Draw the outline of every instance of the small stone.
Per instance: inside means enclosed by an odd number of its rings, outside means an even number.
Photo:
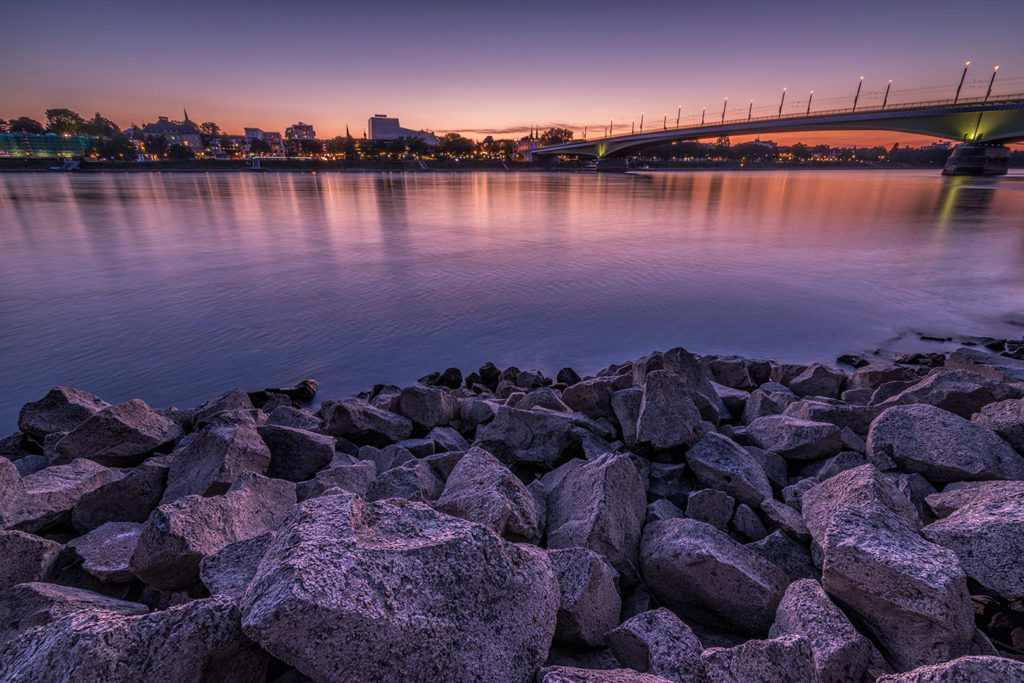
[[[765,537],[769,533],[761,520],[753,509],[745,504],[742,503],[737,506],[730,523],[730,527],[734,530],[746,541],[756,541]]]
[[[669,610],[661,608],[636,615],[608,633],[607,640],[610,647],[620,661],[629,668],[662,676],[672,681],[695,681],[701,672],[700,659],[703,647],[699,639],[687,625]]]
[[[704,489],[690,494],[686,506],[686,517],[710,524],[724,531],[728,531],[728,522],[732,517],[735,504],[735,500],[724,492],[714,489]]]

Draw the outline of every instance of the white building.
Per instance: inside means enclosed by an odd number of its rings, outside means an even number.
[[[398,138],[418,138],[424,141],[429,147],[437,144],[436,136],[426,131],[420,130],[419,131],[403,128],[399,124],[398,118],[391,118],[384,114],[377,114],[370,118],[368,122],[369,137],[373,140],[394,140]]]

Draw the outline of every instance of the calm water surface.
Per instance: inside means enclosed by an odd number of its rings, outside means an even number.
[[[19,406],[61,383],[88,389],[111,403],[138,396],[157,407],[192,405],[229,388],[259,389],[311,377],[321,380],[321,396],[339,397],[379,382],[408,383],[429,371],[455,365],[466,371],[485,361],[551,371],[568,364],[583,372],[677,344],[699,353],[717,352],[795,360],[828,360],[843,352],[871,349],[908,330],[1019,336],[1024,332],[1024,175],[990,179],[942,179],[935,171],[798,172],[696,172],[621,176],[474,173],[470,174],[0,174],[0,434],[13,431]]]

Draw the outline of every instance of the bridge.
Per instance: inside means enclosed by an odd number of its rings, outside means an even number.
[[[974,158],[962,170],[967,174],[1005,174],[1009,156],[1005,143],[1024,140],[1024,93],[1020,94],[952,99],[856,107],[856,102],[849,108],[810,112],[809,104],[806,112],[799,114],[783,114],[780,110],[778,115],[726,119],[724,107],[721,119],[715,122],[669,127],[666,120],[662,126],[543,146],[532,147],[527,154],[541,158],[565,155],[596,158],[600,160],[624,159],[646,149],[680,141],[752,134],[850,130],[883,130],[931,136],[960,142],[949,162]],[[947,162],[946,172],[958,174]]]

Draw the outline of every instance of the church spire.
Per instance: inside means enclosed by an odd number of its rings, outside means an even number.
[[[189,117],[187,113],[187,108],[183,107],[184,119],[184,123],[190,123]]]

